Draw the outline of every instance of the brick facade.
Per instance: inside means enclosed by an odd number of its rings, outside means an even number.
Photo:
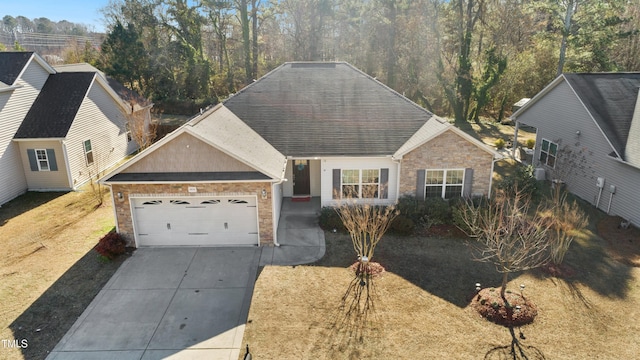
[[[112,193],[119,233],[125,238],[130,246],[134,246],[134,236],[132,218],[129,196],[133,194],[137,194],[165,196],[169,194],[182,197],[199,196],[206,194],[212,194],[221,196],[236,195],[257,195],[258,219],[258,226],[260,245],[273,245],[273,221],[272,188],[270,182],[253,182],[249,183],[208,183],[154,184],[112,184]],[[197,193],[188,193],[188,187],[197,187]],[[263,189],[267,191],[267,198],[263,200],[261,193]],[[116,194],[122,193],[122,201]]]
[[[417,171],[423,169],[449,169],[472,168],[473,172],[472,194],[479,194],[488,195],[491,183],[493,155],[481,149],[476,145],[452,131],[448,130],[435,138],[404,155],[401,162],[400,181],[400,195],[416,195]]]

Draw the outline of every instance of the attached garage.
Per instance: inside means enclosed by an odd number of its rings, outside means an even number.
[[[174,196],[165,197],[144,197],[131,199],[135,238],[137,246],[220,246],[259,245],[257,200],[255,196],[206,197],[192,196],[186,197]]]

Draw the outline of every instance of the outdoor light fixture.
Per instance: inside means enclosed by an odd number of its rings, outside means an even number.
[[[262,199],[267,199],[267,191],[264,189],[262,189],[261,194]]]
[[[123,196],[122,192],[118,192],[117,195],[117,196],[119,200],[123,200]]]
[[[475,286],[476,291],[479,292],[481,289],[481,285],[480,283],[476,283]]]

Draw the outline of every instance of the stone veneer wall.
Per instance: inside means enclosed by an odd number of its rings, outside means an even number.
[[[417,170],[424,169],[439,169],[472,168],[473,172],[472,194],[489,194],[493,155],[483,150],[454,132],[449,130],[403,156],[401,164],[400,183],[400,195],[416,195]]]
[[[201,196],[205,194],[215,194],[220,196],[237,195],[257,195],[259,234],[261,245],[273,245],[273,215],[271,183],[267,182],[252,182],[250,183],[192,183],[170,184],[112,184],[112,193],[119,233],[126,239],[129,246],[135,246],[131,210],[129,198],[130,194],[150,194],[165,195],[169,194],[183,197],[194,196]],[[188,187],[197,187],[197,193],[188,193]],[[262,200],[261,193],[262,189],[267,190],[267,198]],[[120,191],[124,198],[120,201],[116,195]]]

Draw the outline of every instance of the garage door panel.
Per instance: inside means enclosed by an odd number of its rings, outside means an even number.
[[[134,199],[133,204],[134,221],[136,228],[137,241],[140,246],[160,246],[164,245],[177,246],[183,245],[196,246],[235,245],[256,245],[258,241],[257,210],[255,197],[243,197],[183,197],[156,199]]]

